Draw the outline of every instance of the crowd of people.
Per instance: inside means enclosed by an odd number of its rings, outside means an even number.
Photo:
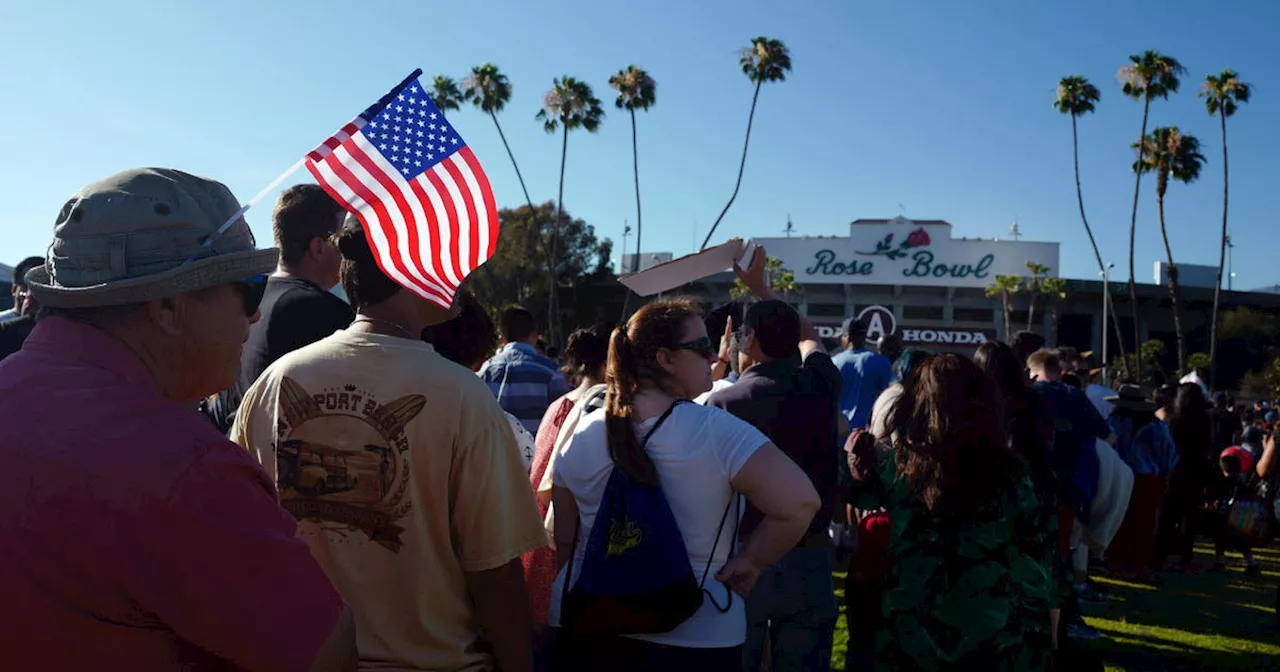
[[[829,343],[764,281],[764,250],[736,272],[754,299],[708,315],[692,299],[653,300],[619,323],[574,331],[560,356],[540,340],[535,316],[520,306],[484,306],[463,290],[446,309],[402,287],[382,272],[361,223],[315,184],[289,187],[271,212],[276,248],[258,249],[243,218],[219,231],[240,206],[225,185],[175,170],[131,170],[84,187],[59,212],[47,258],[25,260],[14,273],[15,309],[0,328],[0,590],[25,611],[0,633],[4,659],[16,669],[528,670],[828,670],[839,609],[832,571],[846,565],[847,670],[1049,670],[1078,642],[1098,637],[1081,612],[1108,599],[1088,577],[1098,571],[1156,584],[1164,571],[1197,572],[1192,545],[1201,533],[1214,537],[1220,573],[1230,552],[1243,554],[1247,574],[1260,571],[1250,551],[1276,533],[1276,413],[1262,404],[1246,409],[1191,382],[1150,391],[1129,383],[1110,388],[1082,355],[1028,332],[965,355],[905,349],[890,335],[870,347],[865,323],[846,319],[839,343]]]

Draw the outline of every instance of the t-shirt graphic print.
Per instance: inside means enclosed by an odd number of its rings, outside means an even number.
[[[412,497],[407,497],[410,480],[410,464],[405,454],[409,446],[404,427],[421,412],[427,401],[423,395],[408,395],[381,404],[374,394],[351,384],[312,393],[287,376],[281,380],[275,449],[277,480],[282,506],[298,519],[318,521],[330,527],[364,535],[395,553],[401,549],[403,528],[399,523],[412,509]]]

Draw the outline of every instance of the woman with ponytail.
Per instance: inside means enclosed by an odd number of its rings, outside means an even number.
[[[818,496],[805,473],[755,428],[721,409],[685,402],[710,389],[715,350],[696,306],[688,300],[664,300],[643,307],[609,337],[605,407],[586,416],[556,458],[552,497],[555,519],[554,538],[560,570],[552,593],[551,624],[558,627],[567,565],[573,568],[570,586],[579,580],[592,527],[615,468],[635,482],[659,486],[679,529],[694,574],[706,595],[695,612],[668,632],[557,640],[557,657],[573,661],[572,669],[725,671],[742,669],[741,647],[747,632],[742,598],[750,591],[762,569],[773,563],[800,540],[820,505]],[[734,553],[740,493],[765,516],[743,548]]]

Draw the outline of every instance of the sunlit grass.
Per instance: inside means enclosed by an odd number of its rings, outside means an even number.
[[[1086,645],[1104,656],[1108,672],[1145,672],[1189,670],[1238,670],[1280,672],[1280,632],[1276,625],[1276,593],[1280,580],[1280,547],[1272,546],[1253,553],[1263,566],[1262,576],[1245,577],[1239,555],[1227,555],[1228,575],[1206,573],[1184,576],[1174,573],[1164,573],[1159,587],[1097,576],[1098,587],[1112,598],[1108,604],[1084,606],[1087,622],[1104,633],[1101,640]],[[848,639],[847,624],[842,610],[836,629],[833,652],[833,671],[842,672]],[[1213,560],[1212,544],[1203,542],[1196,547],[1196,561],[1206,566]],[[843,606],[843,573],[836,573],[837,596]]]

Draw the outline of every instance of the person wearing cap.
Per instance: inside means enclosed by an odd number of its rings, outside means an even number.
[[[261,307],[262,318],[251,327],[241,360],[241,372],[236,384],[219,394],[209,405],[208,414],[223,433],[230,429],[244,392],[269,365],[284,355],[323,338],[349,325],[355,316],[347,303],[330,292],[338,283],[340,256],[331,239],[341,227],[346,214],[346,209],[316,184],[300,184],[287,188],[279,197],[272,213],[273,239],[280,252],[279,264],[274,273],[268,277]]]
[[[866,429],[872,408],[876,400],[893,380],[891,361],[883,355],[866,349],[867,327],[859,318],[848,318],[842,324],[842,344],[845,349],[833,357],[833,361],[840,371],[843,381],[840,399],[840,410],[846,416],[852,429]]]
[[[279,488],[282,505],[299,519],[299,534],[354,611],[359,627],[359,652],[363,665],[388,669],[529,672],[533,624],[520,556],[549,543],[508,418],[487,386],[471,370],[449,360],[423,339],[425,329],[451,319],[459,306],[444,308],[391,280],[382,272],[360,220],[350,214],[337,238],[343,287],[358,315],[349,327],[276,360],[246,392],[230,437],[257,458]]]
[[[749,305],[743,319],[741,348],[756,364],[743,371],[736,384],[712,393],[706,405],[719,407],[757,428],[805,472],[823,503],[809,523],[806,535],[780,559],[764,569],[746,600],[747,636],[743,648],[743,670],[760,671],[768,639],[773,639],[772,669],[779,672],[827,670],[830,663],[834,629],[838,616],[832,577],[831,542],[826,529],[837,504],[837,462],[831,446],[839,440],[838,401],[843,379],[825,351],[812,324],[773,292],[764,280],[765,250],[758,248],[748,269],[734,268],[758,301]],[[742,518],[740,534],[744,542],[753,536],[765,516],[749,504]]]
[[[83,188],[60,210],[47,260],[25,277],[43,311],[23,350],[0,363],[0,533],[0,589],[11,612],[0,632],[0,650],[9,669],[177,670],[181,669],[354,670],[354,625],[351,615],[296,533],[296,522],[278,503],[276,489],[250,455],[220,434],[194,408],[201,399],[233,383],[238,373],[241,346],[257,313],[264,277],[277,264],[275,249],[258,250],[233,194],[219,183],[168,168],[125,171]]]
[[[14,307],[0,314],[0,361],[18,351],[34,327],[38,304],[31,296],[25,277],[27,272],[44,264],[44,259],[40,257],[30,257],[23,260],[14,268],[11,289]]]

